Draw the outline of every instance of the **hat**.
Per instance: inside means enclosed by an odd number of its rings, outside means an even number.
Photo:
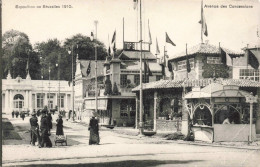
[[[46,108],[45,110],[44,108],[42,111],[42,114],[46,114],[47,112]]]
[[[61,114],[57,115],[61,118],[62,118],[62,115]]]
[[[37,114],[36,113],[34,110],[31,115],[33,116]]]

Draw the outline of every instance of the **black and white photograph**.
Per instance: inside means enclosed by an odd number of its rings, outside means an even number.
[[[1,80],[0,84],[1,90],[2,166],[11,167],[216,167],[260,167],[260,72],[259,68],[260,56],[260,0],[254,0],[49,0],[0,0],[1,26]]]

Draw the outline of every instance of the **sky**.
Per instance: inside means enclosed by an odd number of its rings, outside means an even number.
[[[112,36],[115,30],[117,35],[116,42],[118,48],[122,48],[123,42],[123,17],[124,19],[124,40],[136,42],[140,39],[139,11],[133,9],[133,0],[3,0],[2,8],[3,33],[12,29],[26,33],[29,37],[32,46],[37,42],[41,42],[56,38],[62,41],[79,33],[89,36],[91,31],[95,30],[94,24],[94,20],[98,20],[97,33],[97,38],[107,46],[111,42]],[[190,47],[201,43],[201,26],[199,23],[201,12],[201,0],[142,0],[142,6],[143,40],[149,42],[148,27],[148,18],[152,37],[151,52],[155,54],[156,44],[156,38],[158,38],[158,42],[162,57],[164,45],[170,58],[179,53],[185,50],[186,44]],[[204,14],[206,20],[208,31],[208,37],[204,37],[204,42],[207,40],[210,44],[218,46],[220,42],[223,47],[240,52],[242,47],[259,45],[260,40],[257,36],[257,27],[260,32],[260,5],[259,1],[251,0],[224,0],[204,0]],[[170,38],[177,46],[165,43],[165,32],[167,32]],[[253,8],[230,8],[229,5],[242,5],[253,6]],[[43,8],[43,5],[51,6],[55,5],[61,8]],[[205,7],[205,5],[218,5],[218,8],[211,8]],[[71,5],[73,8],[63,8],[62,5]],[[221,8],[221,5],[227,5],[227,8]],[[20,8],[25,5],[27,8]],[[41,5],[41,9],[36,7]],[[16,5],[20,6],[17,9]]]

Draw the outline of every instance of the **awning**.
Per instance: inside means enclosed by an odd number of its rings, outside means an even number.
[[[98,110],[107,110],[107,99],[98,99]],[[85,103],[85,107],[83,108],[88,109],[92,109],[92,110],[96,108],[96,105],[95,100],[86,100]]]

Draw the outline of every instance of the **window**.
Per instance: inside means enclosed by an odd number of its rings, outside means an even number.
[[[178,70],[186,70],[187,69],[186,66],[186,60],[182,60],[184,61],[179,61],[178,64]],[[193,67],[194,69],[194,58],[190,59],[189,60],[191,70]]]
[[[207,57],[207,63],[210,64],[221,64],[221,58],[219,57]]]
[[[122,100],[120,104],[120,117],[128,117],[128,113],[127,108],[128,108],[128,104],[127,100]]]
[[[123,74],[120,76],[120,82],[121,86],[125,87],[127,84],[127,75]]]
[[[142,75],[142,82],[145,83],[149,83],[149,75]]]
[[[61,108],[64,108],[64,96],[62,95],[58,96],[61,98],[58,98],[58,104],[57,102],[58,106],[60,105]],[[59,105],[59,103],[60,103],[60,104]]]
[[[134,83],[137,85],[141,84],[140,83],[140,75],[134,75]]]
[[[239,78],[242,79],[247,79],[257,81],[259,81],[259,76],[260,78],[259,74],[259,70],[251,69],[240,69],[240,71]]]
[[[156,81],[158,81],[162,79],[162,76],[160,75],[156,75]]]
[[[43,108],[44,101],[42,100],[44,100],[43,95],[44,94],[37,94],[37,108]]]
[[[145,115],[149,117],[150,115],[150,101],[146,100],[144,104],[144,111]]]
[[[135,100],[131,100],[129,105],[130,117],[135,117],[136,113],[136,104]]]
[[[23,108],[24,104],[24,97],[20,94],[18,94],[14,96],[14,105],[13,103],[14,107],[15,108]]]
[[[54,101],[53,103],[54,99],[54,95],[49,95],[47,96],[48,100],[48,107],[51,109],[55,108],[54,107]]]

